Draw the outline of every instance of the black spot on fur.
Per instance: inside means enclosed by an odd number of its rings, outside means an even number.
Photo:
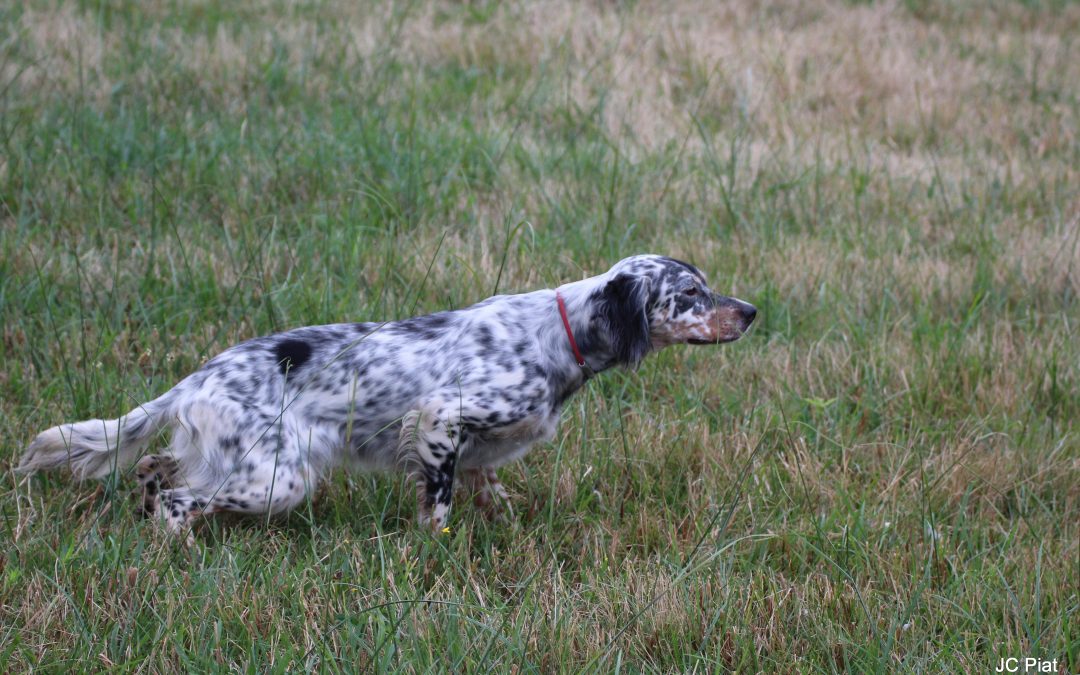
[[[494,340],[492,330],[486,325],[481,324],[476,330],[476,338],[479,345],[485,350],[492,350],[494,346]]]
[[[297,339],[288,338],[277,342],[274,348],[274,356],[283,375],[296,370],[310,359],[312,352],[312,347],[308,342]]]
[[[690,272],[697,277],[704,278],[704,276],[700,270],[695,266],[689,263],[676,259],[665,256],[661,256],[660,259],[668,263],[682,268]]]
[[[433,314],[407,319],[395,322],[386,328],[389,332],[409,335],[412,339],[429,340],[436,340],[444,335],[444,330],[451,322],[451,318],[447,312]]]

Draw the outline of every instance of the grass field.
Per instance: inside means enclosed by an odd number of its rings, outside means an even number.
[[[1059,673],[1080,671],[1080,7],[1066,2],[543,2],[218,2],[5,0],[0,17],[0,671],[485,671],[991,672],[1002,656],[1058,659]],[[116,416],[164,391],[215,353],[246,338],[304,324],[397,318],[471,304],[497,291],[531,290],[601,272],[623,255],[660,252],[697,263],[717,290],[751,300],[761,311],[752,335],[724,348],[670,348],[632,372],[608,372],[569,401],[558,437],[503,472],[517,513],[508,524],[491,524],[468,504],[455,507],[451,535],[433,536],[413,528],[414,491],[396,476],[338,475],[316,501],[283,520],[218,520],[201,527],[190,550],[138,519],[129,475],[97,485],[13,474],[18,454],[38,430],[68,420]]]

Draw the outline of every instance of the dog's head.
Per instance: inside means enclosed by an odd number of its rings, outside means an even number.
[[[635,364],[652,349],[658,349],[675,344],[716,344],[737,340],[748,330],[756,315],[756,309],[748,303],[715,293],[709,288],[702,273],[693,265],[667,257],[655,255],[640,255],[624,259],[615,265],[608,274],[609,279],[599,292],[599,317],[605,326],[616,360],[625,364]]]

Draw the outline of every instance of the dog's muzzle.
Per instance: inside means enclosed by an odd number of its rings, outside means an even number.
[[[716,344],[730,342],[737,340],[748,330],[756,317],[757,311],[754,306],[739,299],[716,295],[714,299],[714,306],[713,315],[710,321],[710,336],[703,338],[695,338],[687,341],[691,344]]]

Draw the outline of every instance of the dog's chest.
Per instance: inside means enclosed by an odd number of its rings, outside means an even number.
[[[534,444],[551,440],[555,435],[560,417],[559,411],[547,411],[543,413],[529,416],[515,423],[479,432],[461,455],[458,462],[462,468],[482,467],[496,467],[513,461],[525,455]]]

